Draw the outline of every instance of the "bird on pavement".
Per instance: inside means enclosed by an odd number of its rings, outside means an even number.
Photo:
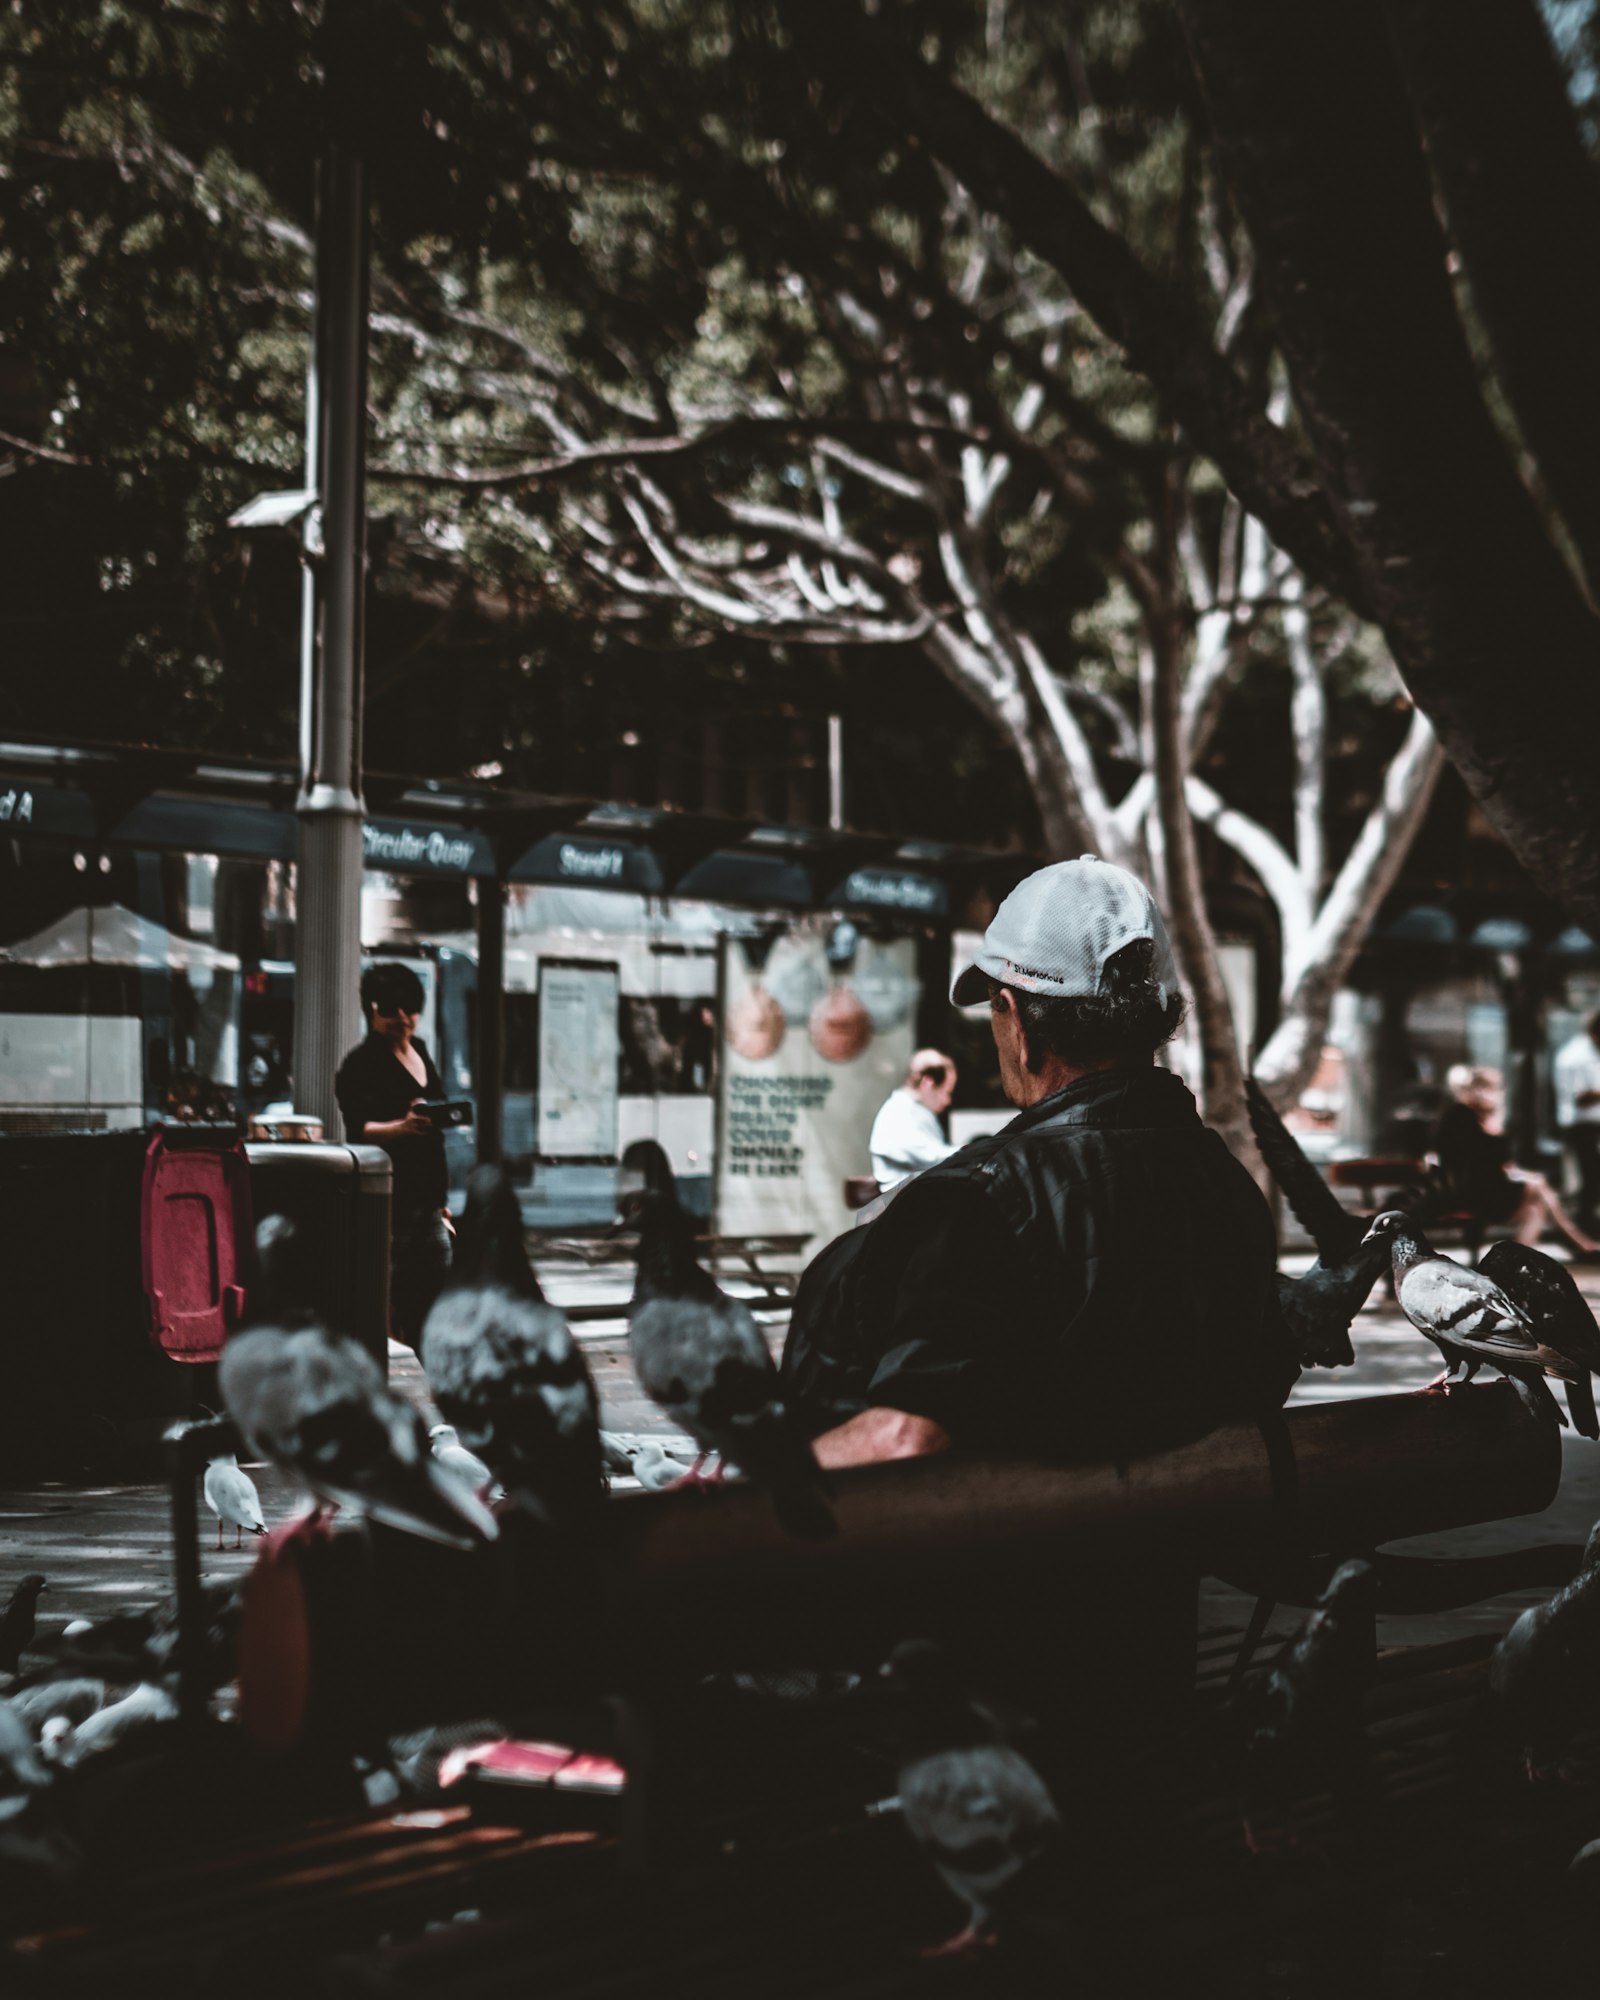
[[[238,1466],[236,1454],[217,1455],[208,1462],[203,1484],[204,1499],[217,1518],[217,1549],[222,1549],[224,1525],[235,1527],[235,1550],[241,1546],[242,1533],[247,1530],[254,1536],[264,1536],[267,1532],[258,1492],[252,1480]]]
[[[598,1398],[588,1364],[562,1312],[546,1302],[526,1253],[520,1200],[507,1176],[495,1166],[478,1167],[469,1180],[452,1270],[424,1325],[420,1351],[432,1396],[468,1451],[476,1455],[513,1500],[552,1523],[569,1527],[588,1522],[606,1490],[600,1445]]]
[[[262,1326],[234,1335],[223,1348],[218,1379],[227,1410],[254,1451],[309,1488],[322,1501],[348,1507],[379,1522],[450,1546],[469,1548],[497,1536],[496,1520],[468,1483],[433,1459],[422,1415],[388,1387],[376,1362],[354,1341],[314,1323],[300,1327]]]
[[[14,1675],[18,1672],[21,1655],[29,1649],[35,1633],[35,1615],[39,1594],[48,1588],[47,1579],[42,1573],[28,1572],[20,1579],[11,1594],[5,1609],[0,1615],[0,1668]]]
[[[154,1682],[141,1682],[120,1700],[97,1710],[59,1736],[54,1747],[59,1761],[73,1766],[86,1756],[105,1751],[139,1731],[176,1720],[178,1713],[176,1698],[164,1687]]]
[[[926,1956],[956,1955],[999,1940],[1012,1930],[1058,1919],[1065,1872],[1063,1825],[1051,1794],[1031,1762],[1004,1735],[993,1713],[969,1697],[946,1653],[920,1639],[899,1645],[879,1673],[879,1685],[894,1695],[898,1742],[898,1799],[907,1829],[969,1914],[965,1928],[944,1943],[927,1949]]]
[[[1566,1428],[1566,1419],[1545,1383],[1546,1370],[1570,1379],[1577,1367],[1537,1340],[1529,1314],[1487,1275],[1435,1252],[1413,1219],[1402,1210],[1385,1210],[1373,1219],[1366,1240],[1387,1245],[1391,1257],[1398,1303],[1408,1320],[1439,1348],[1447,1369],[1424,1393],[1465,1385],[1486,1362],[1507,1376],[1531,1411]]]
[[[5,1819],[34,1793],[44,1790],[51,1781],[51,1773],[39,1753],[32,1730],[11,1699],[0,1697],[0,1820]]]
[[[1246,1844],[1254,1854],[1276,1844],[1294,1799],[1326,1786],[1342,1796],[1351,1781],[1366,1774],[1362,1711],[1375,1663],[1375,1572],[1368,1562],[1349,1561],[1338,1567],[1302,1627],[1282,1648],[1261,1680],[1246,1740],[1241,1776],[1241,1813]],[[1264,1815],[1272,1814],[1273,1834],[1265,1832]]]
[[[1591,1440],[1600,1439],[1600,1427],[1590,1375],[1600,1371],[1600,1328],[1585,1297],[1566,1266],[1535,1247],[1507,1239],[1492,1243],[1479,1260],[1477,1269],[1494,1281],[1530,1319],[1536,1339],[1571,1365],[1569,1372],[1553,1371],[1564,1384],[1568,1409],[1575,1431]]]
[[[809,1443],[785,1403],[780,1380],[764,1338],[747,1306],[725,1294],[695,1259],[692,1222],[669,1192],[648,1186],[628,1197],[628,1216],[637,1218],[640,1234],[637,1276],[629,1311],[629,1346],[641,1387],[676,1424],[693,1436],[703,1457],[686,1477],[696,1478],[706,1455],[715,1452],[768,1490],[780,1523],[794,1535],[820,1539],[836,1531],[825,1482]]]
[[[1561,1775],[1574,1737],[1600,1726],[1600,1523],[1590,1532],[1577,1574],[1545,1603],[1522,1612],[1496,1647],[1490,1663],[1490,1691],[1517,1731],[1527,1777],[1534,1781]]]

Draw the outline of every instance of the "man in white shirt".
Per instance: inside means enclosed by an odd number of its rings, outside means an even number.
[[[876,1116],[869,1139],[872,1170],[881,1190],[887,1191],[919,1171],[943,1161],[958,1149],[946,1139],[938,1120],[949,1108],[956,1084],[956,1064],[947,1054],[927,1047],[912,1055],[904,1084],[892,1092]]]
[[[1578,1032],[1569,1038],[1554,1055],[1553,1076],[1557,1125],[1562,1138],[1572,1153],[1581,1177],[1577,1208],[1579,1224],[1591,1234],[1595,1233],[1600,1200],[1600,1011]]]

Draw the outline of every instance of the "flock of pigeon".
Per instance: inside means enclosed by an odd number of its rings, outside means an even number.
[[[359,1344],[319,1320],[296,1232],[279,1216],[262,1224],[249,1315],[220,1363],[221,1397],[250,1448],[315,1497],[317,1514],[343,1510],[452,1547],[492,1542],[512,1515],[553,1536],[583,1537],[619,1474],[650,1488],[724,1476],[730,1466],[765,1488],[786,1531],[821,1538],[835,1531],[826,1482],[784,1399],[765,1340],[749,1311],[704,1269],[659,1148],[637,1154],[621,1220],[638,1229],[638,1271],[628,1310],[630,1348],[640,1384],[702,1454],[686,1469],[654,1442],[628,1446],[601,1431],[595,1383],[563,1314],[545,1299],[526,1253],[517,1193],[497,1168],[480,1168],[470,1183],[451,1274],[422,1331],[421,1358],[442,1421],[430,1429]],[[1541,1419],[1566,1422],[1547,1384],[1562,1382],[1572,1423],[1586,1438],[1600,1435],[1590,1378],[1600,1367],[1600,1329],[1564,1267],[1533,1249],[1497,1243],[1476,1270],[1436,1253],[1410,1211],[1391,1208],[1364,1224],[1342,1210],[1257,1092],[1252,1107],[1265,1155],[1316,1241],[1319,1257],[1305,1277],[1279,1280],[1284,1315],[1307,1362],[1329,1366],[1350,1357],[1349,1324],[1387,1268],[1405,1317],[1442,1352],[1446,1393],[1487,1365],[1504,1374]],[[969,1696],[943,1653],[920,1641],[897,1648],[880,1682],[898,1702],[898,1802],[905,1824],[969,1914],[949,1949],[968,1949],[1051,1909],[1062,1866],[1062,1821],[1043,1779],[994,1713]],[[1270,1847],[1288,1824],[1291,1802],[1318,1788],[1348,1794],[1364,1782],[1362,1712],[1374,1657],[1376,1572],[1359,1560],[1342,1565],[1304,1625],[1257,1681],[1240,1757],[1240,1813],[1251,1850]],[[173,1618],[133,1613],[65,1638],[49,1671],[23,1676],[0,1702],[0,1858],[56,1859],[36,1807],[56,1777],[130,1732],[172,1719]],[[1493,1658],[1492,1687],[1531,1777],[1574,1776],[1591,1736],[1600,1744],[1600,1528],[1574,1581],[1512,1627]],[[230,1455],[210,1462],[203,1486],[219,1537],[266,1534],[259,1495]],[[16,1677],[46,1579],[35,1573],[20,1582],[0,1621],[0,1667]],[[220,1680],[225,1677],[232,1594],[216,1593],[211,1608]]]

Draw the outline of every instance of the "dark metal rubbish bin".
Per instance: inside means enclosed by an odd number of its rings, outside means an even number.
[[[244,1148],[250,1164],[254,1214],[259,1219],[276,1213],[289,1217],[304,1240],[317,1286],[315,1306],[332,1326],[355,1337],[386,1369],[389,1314],[389,1250],[392,1165],[386,1153],[376,1146],[255,1141]]]

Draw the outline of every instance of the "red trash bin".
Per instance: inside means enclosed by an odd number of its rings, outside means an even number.
[[[254,1250],[249,1164],[242,1141],[172,1126],[156,1131],[145,1156],[141,1200],[141,1245],[143,1276],[153,1341],[174,1361],[189,1363],[215,1362],[246,1301],[243,1278]]]

